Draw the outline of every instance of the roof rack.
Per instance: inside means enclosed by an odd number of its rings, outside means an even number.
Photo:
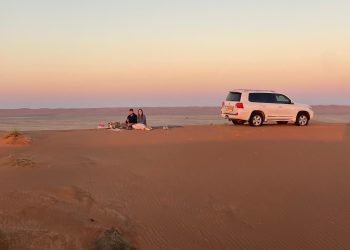
[[[258,92],[275,92],[277,91],[269,90],[263,90],[249,89],[235,89],[232,91],[240,91],[247,92],[251,91]]]

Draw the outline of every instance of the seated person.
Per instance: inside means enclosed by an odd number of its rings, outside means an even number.
[[[137,118],[136,114],[135,114],[133,109],[129,109],[129,115],[128,115],[126,120],[126,124],[128,128],[129,128],[133,127],[131,126],[137,123]]]
[[[143,111],[144,110],[140,109],[138,111],[137,120],[137,124],[132,125],[133,128],[139,130],[149,130],[152,128],[147,127],[147,123],[146,116]]]

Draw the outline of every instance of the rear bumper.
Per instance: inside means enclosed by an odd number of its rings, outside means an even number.
[[[248,112],[241,110],[240,110],[236,112],[229,112],[231,113],[226,112],[222,112],[221,115],[221,117],[226,119],[233,120],[241,120],[248,121],[249,119],[250,114]]]

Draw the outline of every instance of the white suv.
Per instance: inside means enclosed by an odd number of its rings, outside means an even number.
[[[280,124],[286,124],[289,122],[293,122],[299,126],[308,126],[309,120],[313,118],[314,114],[310,106],[302,104],[293,103],[287,96],[273,91],[237,89],[230,92],[229,93],[226,99],[222,104],[221,112],[221,116],[233,122],[234,124],[239,125],[249,122],[250,126],[260,126],[265,122],[269,122],[274,121]]]

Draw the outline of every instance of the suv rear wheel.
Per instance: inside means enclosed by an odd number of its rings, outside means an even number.
[[[250,127],[251,126],[257,127],[262,125],[264,120],[263,116],[262,114],[258,112],[254,112],[254,114],[253,112],[249,120]]]
[[[306,112],[302,112],[298,113],[296,120],[296,125],[299,126],[304,126],[308,125],[310,118],[308,113]]]

